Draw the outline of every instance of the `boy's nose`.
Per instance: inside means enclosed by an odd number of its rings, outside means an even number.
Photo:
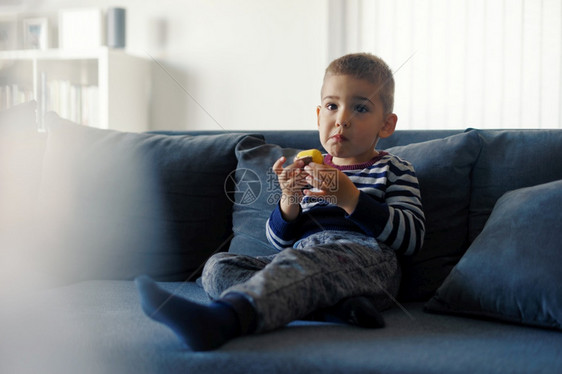
[[[341,110],[337,119],[336,124],[339,127],[349,127],[349,126],[351,122],[351,114],[346,110]]]
[[[337,123],[336,121],[336,126],[340,127],[344,127],[345,128],[349,127],[351,122],[349,117],[341,117],[343,118],[338,118]]]

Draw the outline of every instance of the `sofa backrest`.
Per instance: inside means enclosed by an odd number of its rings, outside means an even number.
[[[477,130],[482,142],[482,149],[474,168],[472,179],[469,227],[469,238],[471,242],[479,235],[488,219],[497,200],[506,192],[562,179],[562,129],[545,129],[543,130]]]
[[[431,296],[482,229],[496,202],[503,194],[511,190],[536,184],[562,179],[562,163],[554,162],[562,159],[562,130],[466,130],[438,130],[432,131],[398,130],[390,137],[379,141],[378,148],[390,150],[414,164],[419,178],[427,221],[426,242],[421,252],[412,258],[403,259],[404,276],[401,296],[406,299],[424,300]],[[261,131],[266,143],[280,147],[276,150],[273,146],[260,149],[259,143],[251,145],[251,149],[238,152],[239,166],[254,168],[262,174],[273,158],[281,154],[292,155],[295,149],[321,148],[317,132],[313,130],[296,131]],[[263,199],[262,205],[246,206],[234,205],[234,238],[229,250],[254,255],[273,253],[262,233],[263,222],[272,206]],[[163,132],[169,135],[210,135],[217,131]],[[250,160],[257,155],[265,160],[256,163]]]
[[[217,250],[270,252],[263,234],[264,218],[272,208],[270,202],[251,206],[233,205],[239,167],[256,167],[249,161],[253,155],[268,156],[258,160],[260,171],[265,173],[279,154],[291,155],[300,149],[321,148],[317,131],[262,131],[255,137],[243,131],[161,131],[148,134],[126,134],[77,126],[52,115],[50,132],[23,142],[17,154],[4,155],[0,161],[1,202],[13,201],[13,195],[6,195],[6,191],[26,191],[18,194],[19,201],[25,200],[27,208],[21,214],[31,215],[35,204],[42,213],[38,230],[28,229],[28,220],[22,221],[23,234],[31,238],[42,232],[55,244],[56,253],[40,248],[35,263],[42,264],[63,259],[72,279],[129,279],[141,273],[149,273],[161,280],[184,280],[195,274],[207,257]],[[377,148],[388,150],[413,163],[418,174],[427,221],[426,242],[422,251],[413,258],[403,259],[405,269],[402,295],[409,299],[426,299],[433,293],[460,258],[470,243],[480,232],[499,197],[511,190],[562,179],[562,130],[426,130],[398,130],[389,138],[380,140]],[[0,132],[7,136],[2,140],[9,145],[16,135],[28,138],[29,129],[34,128],[34,107],[29,105],[1,115]],[[5,231],[13,216],[0,215],[0,234]],[[14,114],[32,123],[28,126],[13,126]],[[132,159],[151,166],[147,169],[132,167]],[[60,178],[65,175],[81,175],[69,184]],[[31,196],[41,180],[39,201]],[[140,175],[148,182],[135,184]],[[63,220],[52,212],[65,215]]]

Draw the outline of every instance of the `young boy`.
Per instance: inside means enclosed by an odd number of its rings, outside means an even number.
[[[323,165],[296,160],[284,168],[285,158],[278,159],[272,167],[279,180],[282,196],[266,224],[268,240],[281,251],[276,255],[256,258],[225,253],[216,254],[209,259],[203,271],[202,283],[205,290],[214,301],[207,305],[201,305],[173,295],[161,289],[147,277],[137,278],[143,309],[148,316],[170,327],[182,341],[196,351],[215,349],[231,339],[245,334],[268,331],[320,311],[365,326],[377,326],[382,324],[376,312],[389,306],[398,292],[400,277],[397,254],[408,255],[416,252],[422,245],[425,228],[417,178],[410,164],[388,153],[374,150],[378,139],[390,136],[395,130],[397,117],[393,112],[394,81],[389,67],[376,56],[361,53],[344,56],[332,62],[326,70],[317,113],[320,140],[326,152]]]

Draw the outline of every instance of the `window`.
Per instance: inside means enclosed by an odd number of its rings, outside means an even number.
[[[366,51],[379,55],[389,64],[395,73],[396,87],[395,110],[399,117],[400,128],[406,129],[489,128],[562,128],[562,2],[554,0],[330,0],[330,59],[349,52]]]

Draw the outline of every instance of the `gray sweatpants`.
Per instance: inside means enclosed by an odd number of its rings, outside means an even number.
[[[236,293],[245,296],[255,308],[258,318],[256,332],[262,332],[278,328],[294,320],[302,318],[319,309],[332,306],[342,299],[353,296],[367,296],[372,298],[380,310],[390,306],[397,294],[400,281],[400,272],[396,255],[393,250],[379,246],[375,239],[356,233],[336,231],[324,231],[312,235],[296,243],[294,248],[288,248],[274,255],[259,257],[252,257],[227,253],[219,253],[211,257],[206,264],[202,276],[202,284],[207,294],[214,300],[230,293]]]

